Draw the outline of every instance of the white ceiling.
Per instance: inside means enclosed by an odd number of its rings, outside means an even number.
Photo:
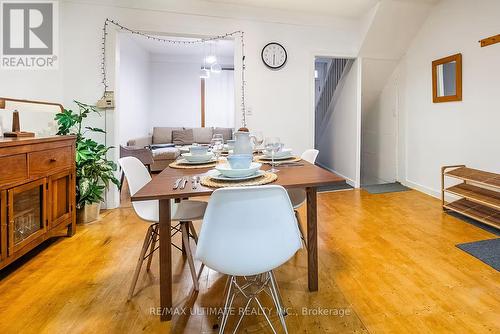
[[[185,60],[200,59],[200,63],[206,54],[214,53],[222,60],[224,65],[232,65],[234,56],[234,41],[229,39],[225,40],[220,40],[203,44],[191,44],[187,45],[181,44],[174,44],[148,39],[142,36],[134,35],[127,35],[132,39],[142,48],[153,55],[160,56],[167,56],[172,59],[180,59],[185,58]],[[157,37],[180,41],[195,41],[200,39],[195,38],[179,37],[159,36]]]
[[[256,7],[292,11],[318,15],[322,15],[339,16],[353,18],[358,18],[366,14],[379,0],[203,0],[208,2]],[[440,0],[397,0],[395,1],[422,3],[434,3]]]

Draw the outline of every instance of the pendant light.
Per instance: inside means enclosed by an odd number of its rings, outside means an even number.
[[[208,57],[205,57],[206,52],[205,44],[207,43],[203,43],[203,66],[201,70],[200,71],[200,78],[205,79],[209,79],[210,75],[210,71],[206,68],[206,58]]]
[[[221,73],[222,69],[221,65],[217,62],[217,42],[215,42],[214,45],[215,52],[212,54],[214,54],[215,62],[211,65],[210,69],[212,73],[217,73],[215,74]]]

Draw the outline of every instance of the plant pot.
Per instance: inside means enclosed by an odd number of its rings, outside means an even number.
[[[77,210],[77,223],[80,224],[84,224],[92,222],[98,219],[101,205],[101,203],[94,203],[92,204],[87,204],[82,208]]]

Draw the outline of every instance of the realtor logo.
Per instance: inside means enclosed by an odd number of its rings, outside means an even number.
[[[48,1],[1,1],[1,13],[2,23],[1,27],[2,49],[0,67],[3,69],[57,69],[57,44],[58,40],[57,31],[58,30],[57,21],[58,10],[56,2]]]

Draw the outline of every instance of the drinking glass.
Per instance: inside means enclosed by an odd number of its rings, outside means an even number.
[[[263,144],[264,140],[263,134],[261,131],[257,131],[252,133],[253,142],[254,142],[255,149],[260,150],[262,149],[261,145]]]
[[[216,162],[218,162],[220,153],[222,152],[224,143],[223,138],[224,137],[220,134],[214,134],[210,145],[211,149],[215,156]]]
[[[269,171],[274,173],[279,171],[279,170],[275,168],[275,166],[274,157],[277,152],[281,151],[283,145],[278,137],[270,137],[265,140],[265,149],[271,152],[272,163],[272,167]]]

